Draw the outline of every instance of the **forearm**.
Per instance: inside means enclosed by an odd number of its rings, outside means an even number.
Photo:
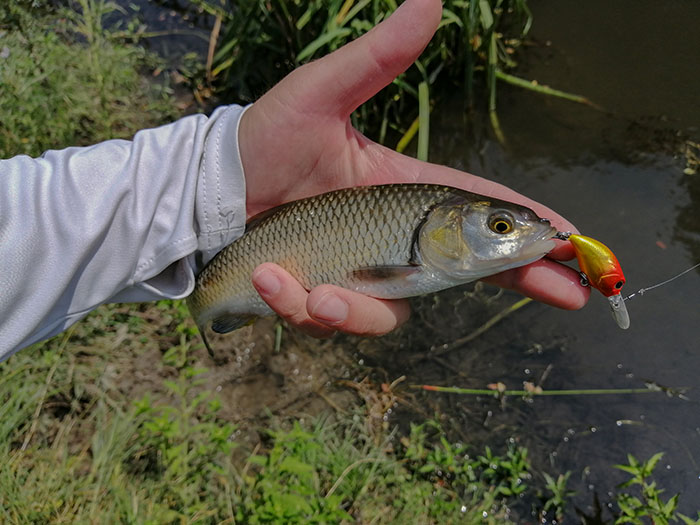
[[[5,358],[20,348],[60,332],[102,303],[184,297],[192,290],[196,268],[243,233],[245,222],[245,184],[237,146],[237,127],[243,108],[234,106],[219,108],[210,118],[200,115],[187,117],[167,126],[138,132],[132,141],[114,140],[88,147],[47,152],[38,160],[22,156],[0,162],[0,346],[0,358]]]

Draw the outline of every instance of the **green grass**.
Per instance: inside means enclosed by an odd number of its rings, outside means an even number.
[[[136,34],[124,29],[104,30],[102,26],[104,17],[117,8],[114,4],[100,0],[81,0],[75,4],[77,11],[66,10],[50,11],[40,3],[12,1],[0,9],[0,49],[4,55],[0,62],[0,123],[0,156],[4,158],[20,154],[38,155],[47,149],[87,144],[110,138],[128,138],[138,129],[155,126],[172,119],[176,114],[167,84],[161,79],[149,79],[143,73],[148,69],[153,70],[157,60],[140,46],[127,45],[123,37],[135,38]]]
[[[440,424],[432,420],[415,426],[405,435],[367,425],[371,407],[355,409],[351,414],[274,420],[261,430],[264,439],[256,446],[236,443],[236,427],[217,415],[222,404],[201,380],[204,369],[194,367],[187,334],[182,347],[165,353],[159,366],[172,371],[158,392],[131,401],[110,382],[110,369],[116,358],[98,348],[110,338],[79,325],[74,332],[16,355],[0,367],[0,396],[1,404],[0,451],[5,459],[0,466],[0,520],[7,523],[452,523],[518,523],[536,516],[563,519],[570,506],[569,473],[552,475],[532,469],[527,449],[508,442],[498,453],[488,447],[478,451],[468,444],[451,442]],[[677,513],[678,495],[666,496],[652,479],[660,454],[643,463],[630,456],[628,465],[618,466],[631,476],[618,495],[614,523],[668,523],[676,520],[687,524],[699,522]],[[84,346],[72,342],[91,342],[95,353],[86,359]]]
[[[362,523],[449,522],[483,523],[484,514],[490,523],[508,522],[508,506],[530,490],[531,473],[526,450],[511,446],[501,457],[490,450],[468,456],[468,446],[448,442],[437,422],[414,426],[408,436],[370,432],[363,409],[347,417],[320,417],[304,423],[294,419],[270,425],[260,446],[241,452],[233,439],[235,427],[217,416],[221,403],[197,381],[203,371],[193,367],[185,351],[165,354],[162,365],[178,371],[173,379],[164,381],[165,391],[155,400],[151,394],[130,402],[104,381],[111,361],[100,354],[85,368],[80,346],[67,344],[74,339],[100,341],[100,335],[87,333],[81,325],[75,332],[23,352],[0,366],[0,397],[3,407],[0,448],[6,459],[0,467],[0,520],[15,523],[57,522],[208,523],[339,523],[346,520]],[[86,389],[91,382],[101,388]]]

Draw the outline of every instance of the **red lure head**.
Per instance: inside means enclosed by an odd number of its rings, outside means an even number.
[[[586,276],[591,286],[601,292],[604,296],[609,297],[620,294],[626,281],[619,262],[611,250],[602,243],[592,238],[580,235],[572,235],[568,238],[574,248],[580,269]]]
[[[594,287],[607,297],[614,295],[620,294],[622,288],[626,282],[623,273],[619,267],[611,273],[601,276]]]

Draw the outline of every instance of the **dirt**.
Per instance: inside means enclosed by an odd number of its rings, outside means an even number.
[[[351,381],[362,378],[352,375],[358,364],[353,361],[352,350],[331,340],[317,340],[283,327],[276,319],[261,319],[253,325],[225,335],[212,334],[207,336],[212,348],[211,356],[197,335],[190,336],[186,359],[190,366],[207,370],[196,378],[202,382],[189,393],[193,396],[204,390],[215,392],[223,405],[218,415],[243,429],[237,440],[247,439],[253,442],[258,440],[257,430],[271,417],[282,419],[292,416],[314,416],[326,411],[343,411],[362,401],[351,389],[340,384],[338,380]],[[95,340],[71,346],[82,369],[100,370],[98,380],[88,382],[90,388],[114,393],[115,397],[137,400],[148,394],[154,404],[171,396],[164,384],[164,380],[177,380],[179,367],[165,365],[164,354],[181,344],[176,328],[183,322],[173,313],[153,305],[125,306],[110,314],[117,322],[114,332],[106,333]],[[128,331],[123,315],[143,320],[135,329]],[[277,332],[281,330],[281,340],[277,348],[275,341]],[[95,348],[99,348],[102,359],[96,362]],[[189,318],[183,323],[188,327],[194,326]]]
[[[175,309],[155,304],[123,305],[101,309],[86,320],[71,339],[71,390],[84,389],[82,399],[86,410],[104,391],[118,403],[138,400],[147,395],[155,406],[174,397],[163,381],[177,381],[180,368],[186,365],[207,370],[195,379],[202,381],[187,394],[193,396],[204,390],[214,392],[223,403],[218,416],[239,426],[236,441],[253,446],[260,440],[259,429],[269,427],[270,420],[284,421],[289,418],[311,417],[329,412],[347,415],[359,405],[364,405],[370,432],[378,434],[397,423],[406,428],[411,421],[427,419],[453,410],[454,399],[443,396],[425,395],[415,388],[416,384],[435,382],[485,386],[487,377],[492,378],[491,354],[494,346],[508,345],[506,334],[500,332],[498,325],[464,349],[458,349],[440,358],[426,358],[431,349],[450,343],[455,334],[466,335],[477,329],[492,316],[511,304],[514,297],[477,283],[444,293],[413,299],[413,318],[396,332],[381,338],[358,338],[342,335],[326,340],[313,339],[287,327],[277,319],[260,319],[253,325],[225,335],[207,334],[212,350],[210,355],[198,334],[189,334],[195,324]],[[473,411],[463,405],[458,420],[470,419],[470,429],[481,422],[483,409]],[[56,396],[54,406],[69,406]],[[176,366],[165,364],[179,360]]]

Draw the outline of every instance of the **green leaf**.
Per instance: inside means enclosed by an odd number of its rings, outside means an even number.
[[[286,456],[282,461],[279,467],[282,472],[286,472],[297,475],[302,476],[306,476],[315,469],[310,465],[301,461],[293,456]]]
[[[480,16],[481,24],[484,30],[488,31],[493,24],[494,20],[492,12],[488,0],[480,0],[479,3]]]
[[[344,26],[347,22],[353,20],[354,18],[371,0],[362,0],[357,4],[349,11],[341,22],[340,27]]]
[[[267,456],[257,455],[252,455],[247,458],[248,463],[250,463],[254,465],[262,466],[266,466],[268,463],[268,458]]]
[[[665,514],[670,516],[674,512],[677,507],[678,503],[679,494],[676,494],[668,500],[668,501],[664,506],[663,511]]]
[[[312,56],[322,47],[337,38],[340,39],[344,38],[352,33],[352,30],[347,28],[339,28],[323,34],[309,44],[297,55],[296,59],[297,63],[301,63]]]
[[[621,494],[618,498],[617,504],[620,508],[622,512],[629,516],[634,516],[636,509],[642,507],[642,502],[637,498],[627,494]]]
[[[174,393],[178,393],[179,391],[179,387],[177,383],[171,380],[163,380],[163,385],[169,390]]]
[[[614,465],[614,467],[620,470],[622,470],[631,474],[636,475],[638,472],[638,467],[633,467],[625,465]]]
[[[300,514],[310,514],[313,510],[304,497],[295,494],[285,493],[272,493],[271,498],[273,504],[280,513],[282,514],[278,517],[285,518],[299,517]]]
[[[658,452],[651,457],[645,464],[645,473],[646,471],[649,476],[664,455],[664,452]]]
[[[700,525],[700,512],[699,515],[699,519],[695,520],[684,515],[679,513],[678,516],[685,524],[686,525]]]
[[[419,160],[428,161],[429,137],[430,109],[429,88],[426,81],[420,83],[418,87],[419,99],[419,125],[418,136],[417,157]]]
[[[443,8],[443,14],[442,19],[438,27],[438,29],[451,24],[457,24],[461,28],[463,27],[463,23],[461,19],[452,11],[446,8]]]

